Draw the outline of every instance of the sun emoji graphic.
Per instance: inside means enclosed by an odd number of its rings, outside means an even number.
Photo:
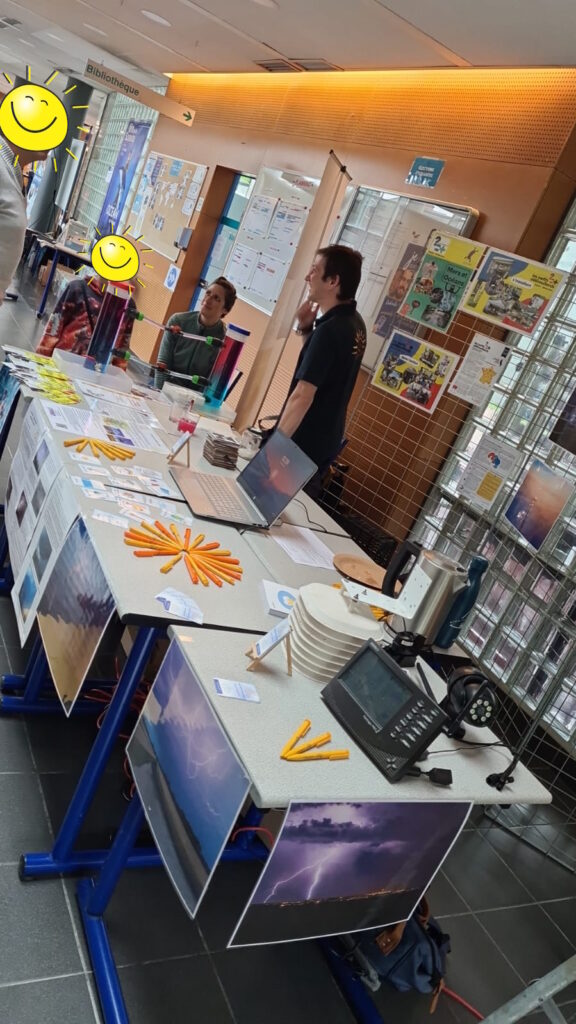
[[[38,153],[47,152],[60,146],[68,134],[68,114],[63,102],[47,85],[57,76],[59,72],[53,72],[42,86],[31,82],[31,68],[27,65],[26,74],[27,82],[10,90],[0,104],[0,132],[7,141],[20,149]],[[72,106],[73,110],[87,109],[86,105]],[[86,132],[90,129],[83,125],[77,129],[81,132]],[[66,152],[76,160],[76,155],[67,147]],[[76,88],[75,84],[65,91],[65,96]],[[4,72],[4,78],[12,85],[11,77]],[[54,169],[59,169],[53,157]],[[14,164],[18,162],[19,156],[15,155]]]
[[[114,284],[122,282],[130,284],[134,279],[140,286],[145,287],[144,282],[137,276],[140,269],[140,254],[152,251],[149,247],[139,251],[135,243],[140,241],[142,235],[133,240],[127,236],[132,228],[128,227],[123,234],[114,233],[111,229],[109,234],[103,235],[96,229],[99,236],[92,248],[91,254],[87,251],[80,254],[86,257],[90,256],[92,268],[103,281]],[[143,266],[153,269],[152,265],[144,263]],[[89,244],[89,239],[84,239],[85,244]]]

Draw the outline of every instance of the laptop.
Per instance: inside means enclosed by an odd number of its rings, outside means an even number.
[[[297,493],[317,470],[316,464],[290,439],[277,429],[267,442],[234,480],[216,474],[195,472],[183,467],[171,466],[170,471],[194,514],[201,518],[211,519],[232,524],[264,529],[269,528]]]

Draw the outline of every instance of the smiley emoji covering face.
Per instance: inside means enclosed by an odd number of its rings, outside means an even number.
[[[137,249],[131,241],[123,235],[109,234],[98,239],[93,248],[91,257],[93,269],[102,278],[112,282],[129,281],[135,277],[139,269],[139,258]]]
[[[64,105],[58,96],[43,86],[28,82],[9,91],[0,105],[0,130],[7,141],[20,149],[36,152],[48,151],[59,146],[65,138],[68,130],[68,117]]]

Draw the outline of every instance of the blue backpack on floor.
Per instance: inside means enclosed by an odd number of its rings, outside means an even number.
[[[360,941],[359,948],[382,981],[385,981],[401,992],[416,990],[423,993],[437,993],[441,990],[446,969],[446,956],[450,949],[450,937],[441,930],[437,921],[430,916],[427,902],[423,900],[409,920],[404,924],[396,925],[377,933],[372,932]]]

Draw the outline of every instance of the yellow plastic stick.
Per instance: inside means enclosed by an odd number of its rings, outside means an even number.
[[[320,747],[331,741],[331,732],[327,732],[315,738],[310,740],[304,744],[297,747],[295,745],[291,750],[291,755],[296,754],[302,754],[311,749]]]
[[[285,757],[288,752],[307,734],[311,727],[311,720],[305,719],[281,751],[281,757]]]

